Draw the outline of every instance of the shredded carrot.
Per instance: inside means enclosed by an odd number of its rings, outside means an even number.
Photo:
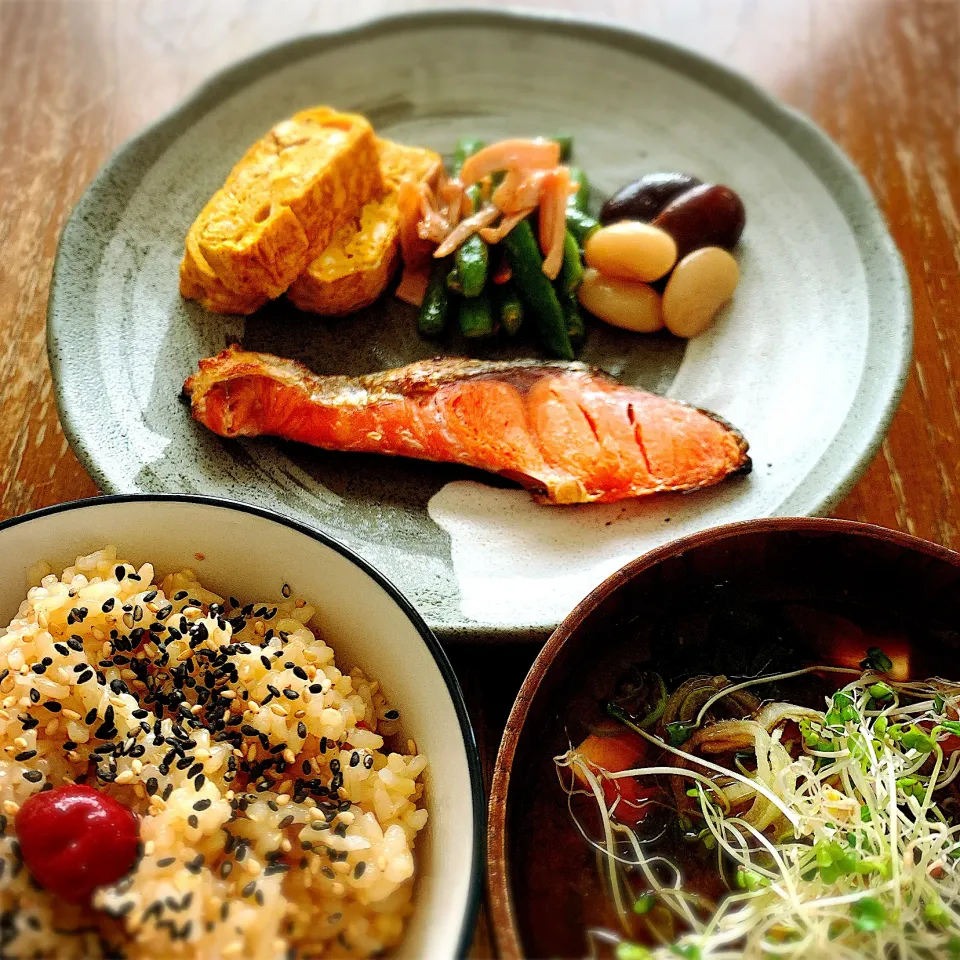
[[[405,302],[418,307],[422,305],[429,279],[429,268],[421,266],[415,267],[405,264],[403,270],[400,282],[395,291],[395,295]]]
[[[566,228],[566,207],[569,194],[569,168],[559,167],[545,178],[540,210],[540,244],[545,257],[543,265],[543,273],[552,280],[558,276],[562,265],[564,243]]]
[[[481,237],[487,244],[496,244],[509,234],[519,223],[534,211],[536,207],[530,207],[513,214],[505,215],[496,227],[487,227],[478,231]]]
[[[465,161],[461,170],[460,178],[464,185],[468,186],[500,170],[508,171],[516,168],[535,169],[551,169],[558,165],[560,158],[560,147],[556,142],[540,139],[508,139],[489,145],[471,156]]]
[[[543,179],[548,171],[516,169],[509,171],[493,194],[493,203],[506,214],[515,213],[522,209],[536,207],[539,202]]]
[[[403,180],[398,187],[398,209],[400,216],[400,239],[401,251],[404,263],[410,266],[417,266],[430,261],[433,245],[421,238],[418,231],[418,227],[421,215],[421,190],[416,182]]]
[[[451,228],[449,223],[438,207],[436,197],[426,184],[420,184],[420,202],[421,218],[416,230],[422,239],[431,241],[435,243],[441,243],[449,233]]]
[[[464,187],[459,180],[453,179],[443,181],[438,187],[436,192],[442,203],[442,214],[451,229],[456,226],[464,215],[465,206],[463,202],[465,195]],[[467,213],[471,212],[467,208]]]
[[[501,214],[494,206],[487,206],[477,213],[460,222],[457,227],[450,232],[434,252],[434,257],[439,258],[448,255],[458,249],[461,244],[472,235],[490,224]]]

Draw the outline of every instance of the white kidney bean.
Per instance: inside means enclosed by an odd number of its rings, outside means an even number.
[[[589,266],[584,272],[584,278],[578,292],[580,303],[594,315],[612,325],[635,332],[649,333],[657,331],[663,327],[660,295],[651,287],[644,283],[607,276]]]
[[[609,276],[629,280],[651,282],[663,277],[675,264],[677,257],[677,246],[673,238],[663,230],[650,224],[637,221],[622,221],[595,231],[585,243],[584,257],[587,264]]]
[[[674,269],[664,291],[662,306],[664,323],[673,334],[686,338],[694,337],[708,328],[722,305],[731,298],[739,281],[739,268],[731,253],[718,247],[705,247],[688,254]]]

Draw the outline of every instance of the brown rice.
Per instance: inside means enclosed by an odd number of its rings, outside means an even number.
[[[412,908],[414,838],[426,823],[421,776],[427,761],[409,740],[397,750],[399,713],[388,704],[378,684],[357,668],[346,674],[336,667],[334,651],[307,626],[315,611],[301,599],[243,604],[204,589],[191,569],[158,578],[149,562],[135,568],[108,546],[68,567],[59,578],[41,563],[20,612],[0,636],[0,825],[0,957],[240,958],[250,960],[327,956],[371,956],[398,944]],[[142,856],[127,878],[96,891],[91,906],[71,906],[38,887],[21,861],[13,823],[19,807],[33,792],[81,781],[116,798],[139,815]],[[13,759],[35,750],[29,761]]]

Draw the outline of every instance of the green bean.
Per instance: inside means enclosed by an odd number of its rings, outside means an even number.
[[[560,146],[560,163],[566,163],[570,158],[572,153],[573,141],[573,136],[568,133],[560,133],[549,138]]]
[[[566,215],[567,227],[582,248],[590,235],[598,229],[600,225],[596,219],[574,207],[568,206]]]
[[[433,262],[427,287],[421,307],[418,322],[418,330],[421,335],[431,337],[441,335],[445,329],[449,303],[449,297],[447,285],[447,277],[451,269],[451,258],[447,257]]]
[[[564,237],[563,260],[560,277],[560,289],[562,293],[574,296],[583,279],[584,271],[579,246],[576,239],[568,228]]]
[[[524,312],[522,302],[513,283],[509,282],[495,286],[495,290],[501,328],[509,335],[513,337],[519,330],[523,321]]]
[[[455,269],[460,278],[462,295],[467,298],[473,298],[479,296],[485,287],[487,279],[489,257],[487,244],[476,233],[463,242],[456,252],[456,265]]]
[[[489,294],[483,293],[470,299],[462,300],[459,311],[459,323],[461,332],[466,338],[474,339],[492,336],[495,331],[493,310]]]
[[[568,198],[568,206],[576,209],[585,214],[589,214],[589,209],[590,187],[588,179],[582,169],[578,167],[570,167],[570,176],[571,182],[579,185],[579,190]]]
[[[467,299],[479,296],[487,282],[489,255],[488,246],[479,235],[474,234],[461,244],[455,254],[456,265],[455,271],[459,279],[460,291]],[[480,201],[480,188],[475,184],[466,191],[473,212],[477,211]]]
[[[518,224],[502,242],[517,287],[535,317],[541,338],[551,352],[562,359],[572,360],[574,356],[564,315],[557,295],[550,281],[542,271],[543,261],[528,218]]]
[[[468,157],[482,149],[485,145],[483,141],[475,138],[463,137],[458,140],[454,153],[450,170],[451,176],[458,176],[463,164]]]
[[[461,294],[463,289],[462,277],[459,272],[457,265],[454,265],[449,271],[446,278],[446,287],[452,292]]]
[[[567,330],[572,344],[575,348],[579,348],[585,339],[586,331],[585,324],[575,295],[563,296],[561,302]]]

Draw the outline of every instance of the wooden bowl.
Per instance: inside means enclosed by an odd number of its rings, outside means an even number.
[[[651,661],[666,673],[724,672],[723,656],[758,663],[771,643],[793,643],[833,663],[860,657],[867,644],[909,655],[913,675],[951,674],[960,645],[960,553],[884,528],[839,520],[780,518],[728,525],[681,539],[634,560],[601,584],[562,622],[537,657],[515,701],[499,750],[489,804],[488,877],[492,922],[501,958],[586,955],[581,919],[585,892],[578,884],[577,850],[563,840],[567,801],[557,782],[552,759],[583,733],[571,728],[571,704],[592,696],[591,676],[602,677],[604,659],[612,663],[626,654]]]

